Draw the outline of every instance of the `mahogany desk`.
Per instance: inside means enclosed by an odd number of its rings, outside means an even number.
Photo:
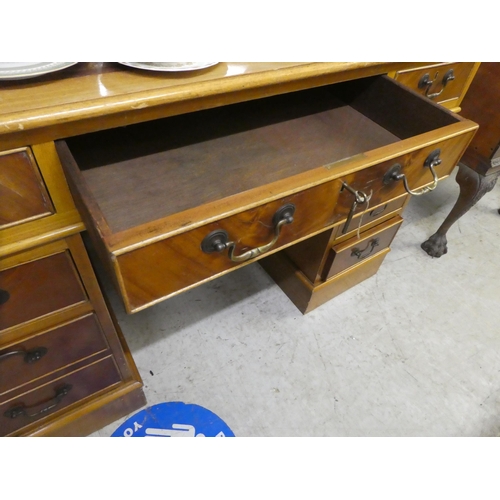
[[[87,229],[130,314],[258,259],[299,309],[305,313],[375,273],[389,250],[411,192],[423,194],[452,172],[478,127],[433,101],[457,111],[477,68],[477,63],[436,64],[419,63],[225,63],[190,73],[157,74],[126,68],[116,63],[79,63],[70,68],[37,78],[0,84],[0,435],[86,435],[145,404],[140,378],[131,355],[103,297],[79,233]]]

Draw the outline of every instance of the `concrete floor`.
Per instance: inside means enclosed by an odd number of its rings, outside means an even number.
[[[256,263],[134,315],[126,315],[117,296],[110,291],[110,298],[143,380],[149,405],[178,400],[203,406],[221,417],[237,436],[500,436],[500,260],[498,254],[500,235],[500,186],[487,195],[448,232],[449,254],[434,260],[420,249],[420,243],[436,231],[456,200],[458,187],[452,178],[442,182],[434,192],[412,199],[405,213],[405,220],[379,273],[304,317]],[[96,432],[93,436],[109,436],[126,418]]]

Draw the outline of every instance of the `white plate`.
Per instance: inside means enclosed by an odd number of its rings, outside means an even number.
[[[218,62],[120,62],[119,64],[138,69],[167,72],[184,71],[192,71],[207,68],[218,64]]]
[[[64,69],[78,63],[74,62],[0,62],[0,80],[11,80],[31,78],[43,75]]]

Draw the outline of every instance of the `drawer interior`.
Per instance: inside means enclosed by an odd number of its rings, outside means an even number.
[[[70,138],[66,140],[66,145],[78,168],[88,191],[97,204],[111,232],[116,233],[253,189],[457,122],[459,118],[385,77],[374,77],[365,79],[275,96]]]

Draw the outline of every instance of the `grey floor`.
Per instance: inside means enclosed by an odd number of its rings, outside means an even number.
[[[412,200],[405,213],[405,220],[378,274],[304,317],[256,263],[132,316],[126,315],[117,296],[110,291],[110,299],[144,382],[148,405],[172,401],[198,404],[214,412],[239,436],[500,436],[500,214],[500,187],[496,187],[448,232],[449,254],[434,260],[420,249],[420,243],[435,231],[453,205],[459,190],[452,175],[433,192]],[[109,436],[126,418],[99,431],[93,436]]]

